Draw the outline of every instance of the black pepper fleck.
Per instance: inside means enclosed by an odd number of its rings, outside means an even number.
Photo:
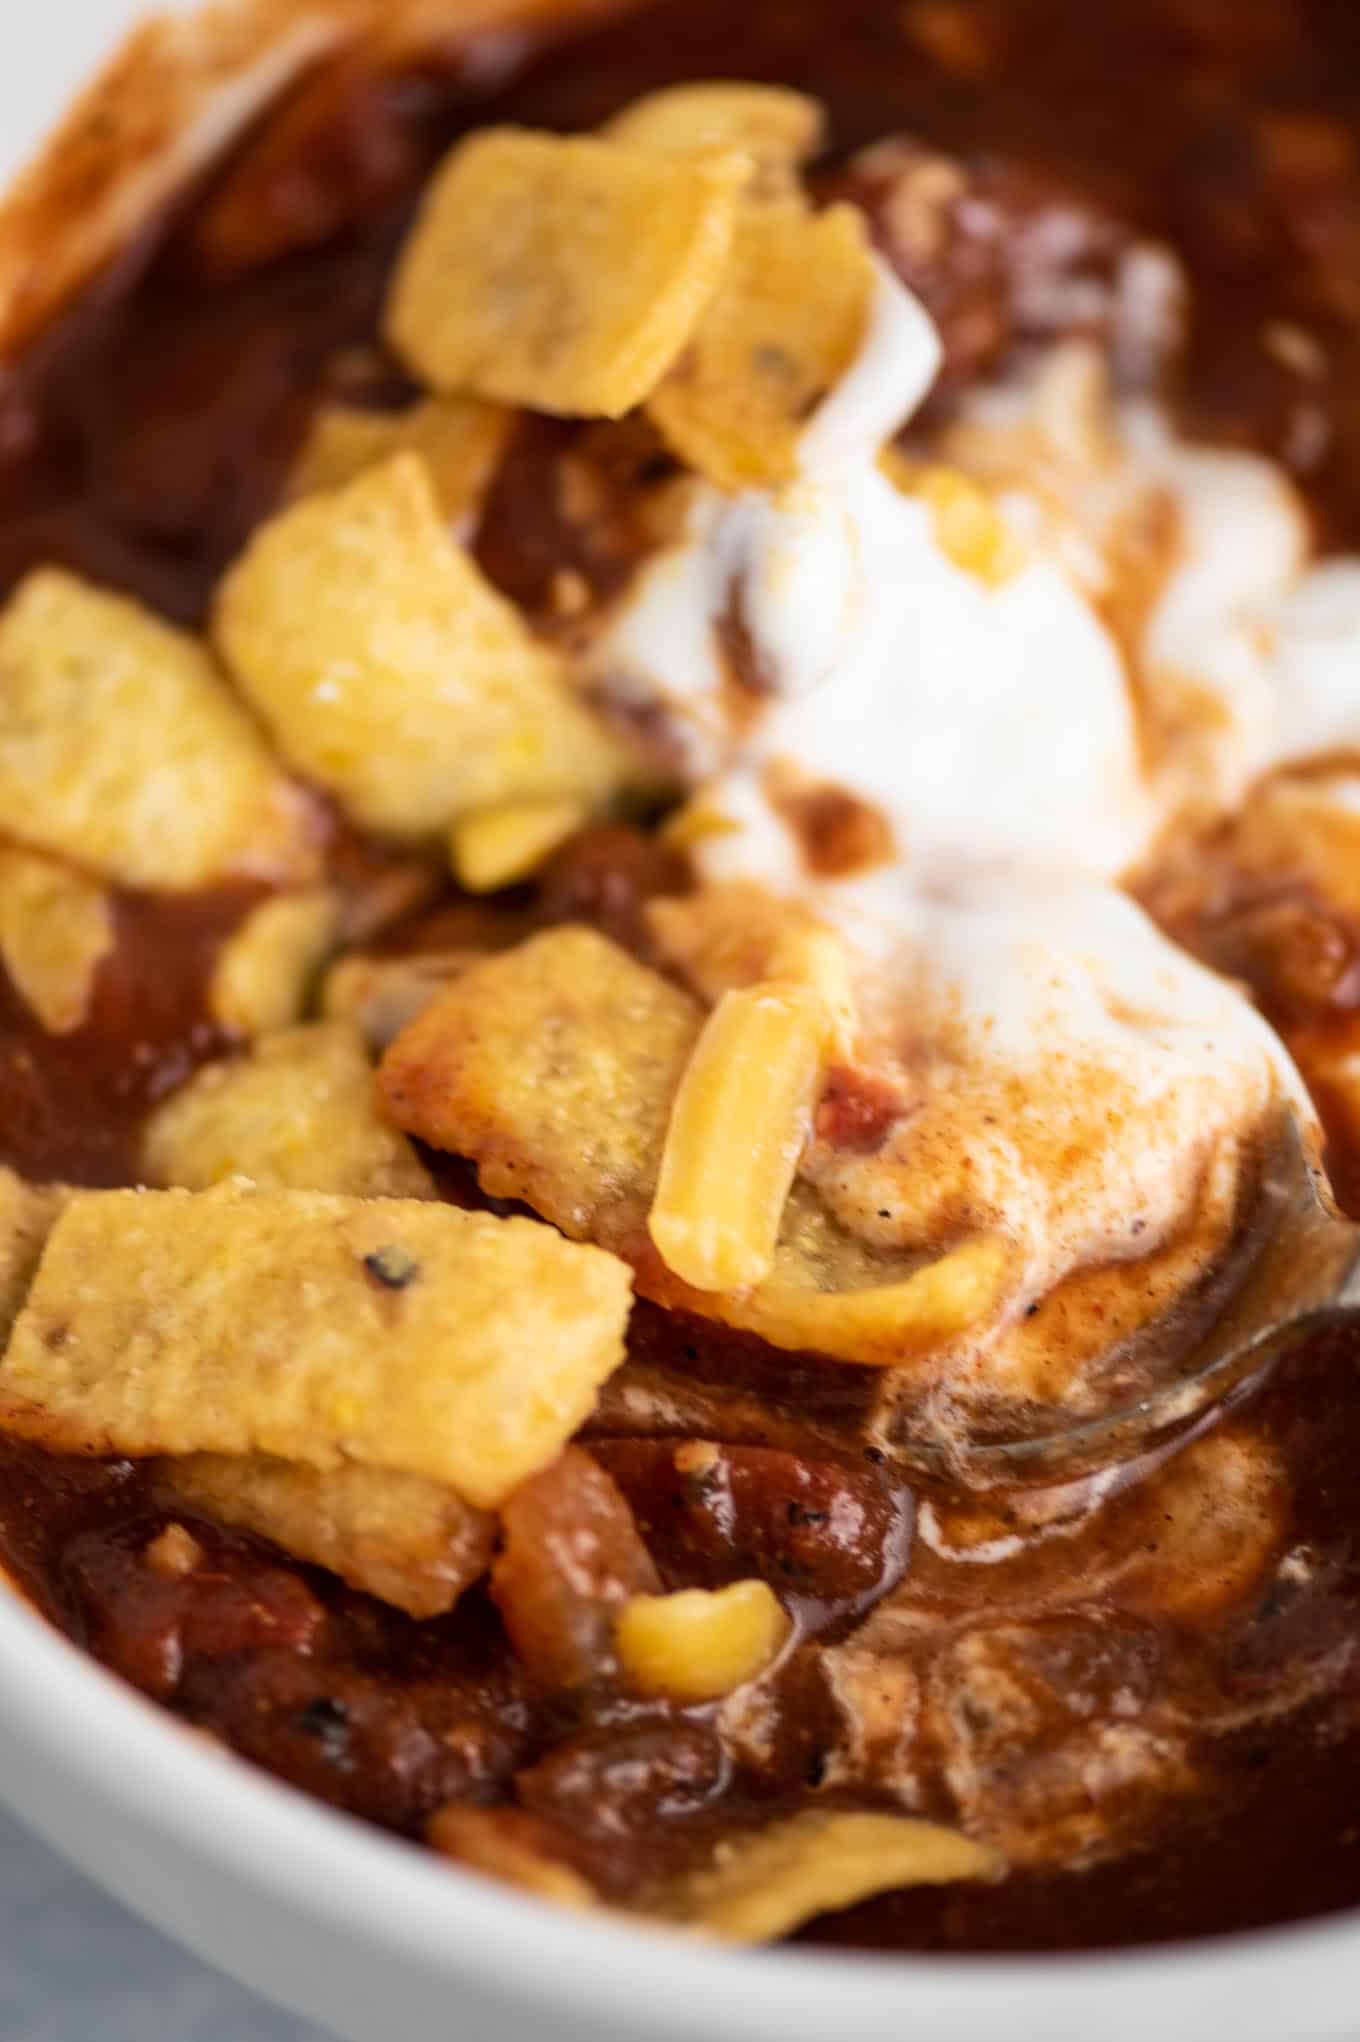
[[[395,1290],[404,1289],[419,1276],[419,1263],[404,1250],[395,1246],[387,1246],[364,1256],[363,1261],[366,1271],[383,1287]]]
[[[351,1764],[349,1712],[345,1704],[337,1699],[323,1695],[313,1699],[294,1718],[295,1727],[300,1733],[317,1740],[327,1761],[345,1769]]]

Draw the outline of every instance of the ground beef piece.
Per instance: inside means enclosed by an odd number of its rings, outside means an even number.
[[[698,1722],[668,1721],[632,1729],[608,1728],[584,1731],[563,1741],[515,1778],[523,1806],[576,1832],[600,1839],[647,1834],[659,1821],[701,1806],[722,1790],[728,1768],[722,1746],[712,1726]]]
[[[685,892],[688,883],[685,860],[655,837],[630,825],[600,824],[581,831],[552,856],[540,874],[539,912],[547,923],[585,921],[634,953],[649,956],[651,947],[645,919],[647,903],[658,896]]]
[[[1032,165],[983,158],[962,162],[907,136],[894,136],[863,150],[834,180],[827,195],[847,199],[865,209],[879,250],[931,311],[946,350],[940,388],[946,391],[999,371],[1016,351],[1062,339],[1086,338],[1106,350],[1117,385],[1128,390],[1159,386],[1183,342],[1184,292],[1180,269],[1168,251],[1136,240],[1129,229],[1070,192],[1059,179]]]
[[[1157,1701],[1159,1644],[1152,1631],[1064,1619],[967,1631],[933,1660],[926,1685],[925,1740],[961,1817],[975,1832],[995,1841],[1013,1863],[1067,1862],[1118,1848],[1137,1832],[1157,1803],[1187,1791],[1193,1783],[1183,1732]]]
[[[343,1659],[325,1661],[276,1650],[248,1652],[214,1664],[196,1662],[184,1679],[178,1705],[193,1722],[220,1735],[232,1747],[302,1790],[383,1826],[415,1835],[432,1812],[450,1800],[486,1796],[507,1780],[524,1744],[524,1712],[508,1674],[481,1680],[442,1670],[431,1677],[402,1679],[385,1669],[368,1670]]]

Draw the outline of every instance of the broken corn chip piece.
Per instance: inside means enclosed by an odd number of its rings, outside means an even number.
[[[495,1518],[466,1504],[448,1487],[417,1475],[355,1465],[319,1470],[264,1456],[192,1455],[160,1464],[162,1475],[178,1496],[205,1517],[256,1533],[298,1558],[335,1573],[352,1586],[424,1620],[449,1611],[461,1593],[487,1571],[494,1544]]]
[[[325,888],[268,898],[252,909],[220,950],[209,987],[209,1009],[222,1028],[233,1035],[252,1037],[288,1027],[302,1013],[311,979],[334,948],[340,931],[341,905],[338,896]]]
[[[351,1021],[372,1048],[382,1050],[458,977],[487,954],[483,949],[455,949],[390,956],[350,953],[328,971],[322,991],[322,1012],[329,1018]]]
[[[669,1270],[648,1232],[673,1105],[705,1023],[704,1009],[685,991],[591,929],[566,924],[470,965],[397,1036],[380,1067],[379,1082],[393,1122],[431,1144],[472,1160],[487,1193],[523,1200],[573,1238],[592,1238],[634,1264],[641,1292],[657,1301],[755,1331],[774,1345],[891,1370],[996,1309],[1005,1291],[1011,1264],[1001,1243],[974,1241],[923,1267],[920,1253],[883,1255],[830,1216],[813,1186],[796,1181],[786,1203],[771,1277],[741,1295],[696,1289]],[[738,1157],[737,1176],[749,1165],[749,1151]]]
[[[689,995],[591,928],[570,924],[547,930],[470,968],[398,1035],[380,1066],[379,1082],[393,1122],[434,1145],[474,1158],[487,1191],[528,1202],[570,1235],[605,1235],[612,1221],[621,1224],[620,1251],[636,1253],[656,1175],[670,1104],[702,1024],[703,1010]]]
[[[555,414],[618,417],[645,398],[679,355],[720,278],[749,162],[736,152],[672,160],[588,136],[567,138],[503,127],[483,130],[457,145],[432,182],[397,266],[386,318],[387,337],[407,366],[436,390],[461,390]]]
[[[744,1290],[761,1282],[771,1271],[782,1216],[806,1137],[829,1037],[829,1016],[820,995],[810,987],[768,982],[725,993],[705,1024],[673,1103],[648,1230],[668,1267],[698,1290],[721,1292]]]
[[[682,852],[715,839],[740,834],[742,824],[727,814],[711,800],[700,794],[690,798],[672,812],[662,825],[659,834],[662,840],[669,848]]]
[[[915,468],[900,462],[889,467],[890,478],[907,493],[915,496],[929,509],[936,545],[955,565],[990,587],[1001,587],[1019,573],[1026,563],[1025,547],[1007,523],[987,490],[958,469],[938,464]]]
[[[574,1908],[596,1905],[598,1897],[586,1878],[548,1849],[548,1827],[527,1811],[511,1807],[480,1808],[463,1803],[450,1803],[432,1817],[426,1832],[432,1848],[473,1869],[537,1897]]]
[[[388,413],[330,404],[318,410],[288,479],[289,499],[343,487],[375,464],[397,452],[410,452],[425,460],[442,515],[450,523],[458,523],[477,510],[502,453],[513,417],[509,409],[473,398],[449,396],[427,400],[399,413]]]
[[[968,1241],[899,1281],[861,1289],[825,1293],[772,1281],[722,1312],[727,1321],[783,1345],[798,1344],[836,1359],[874,1365],[894,1365],[989,1318],[1003,1299],[1011,1274],[1011,1259],[1002,1240],[986,1237]]]
[[[953,562],[992,588],[1001,586],[1024,567],[1024,549],[985,490],[957,471],[944,468],[930,468],[917,480],[917,492],[930,510],[937,544]]]
[[[687,350],[647,401],[647,411],[675,455],[725,491],[774,485],[793,479],[798,436],[815,401],[845,373],[857,353],[865,328],[874,277],[863,215],[842,204],[814,216],[785,205],[746,207],[738,221],[727,268]]]
[[[282,774],[201,644],[128,599],[97,588],[62,570],[44,567],[27,576],[0,612],[0,830],[132,888],[192,889],[232,874],[286,880],[309,877],[316,865],[309,804]]]
[[[16,848],[0,848],[0,958],[12,983],[48,1033],[61,1035],[79,1029],[87,1016],[99,965],[115,946],[112,902],[104,888],[66,865]]]
[[[585,824],[591,812],[587,804],[568,797],[511,802],[472,812],[456,820],[451,833],[451,861],[455,877],[465,890],[475,893],[491,892],[527,878],[556,848]]]
[[[150,1116],[143,1142],[143,1167],[149,1183],[198,1191],[243,1175],[262,1189],[297,1189],[366,1197],[433,1198],[435,1186],[405,1137],[381,1115],[373,1073],[359,1031],[346,1021],[330,1020],[283,1030],[264,1038],[244,1057],[205,1065]]]
[[[57,1184],[32,1184],[7,1167],[0,1164],[0,1341],[5,1340],[24,1302],[51,1228],[72,1194],[67,1187]]]
[[[631,768],[631,757],[571,692],[560,657],[540,643],[447,531],[423,462],[402,452],[338,490],[304,499],[261,526],[219,590],[215,630],[225,658],[285,755],[304,773],[332,789],[355,822],[396,837],[415,841],[441,831],[463,810],[509,799],[564,794],[595,802],[612,791]]]
[[[853,988],[848,947],[842,935],[823,923],[796,923],[774,942],[767,977],[807,986],[820,996],[830,1024],[830,1049],[835,1056],[850,1059],[858,1026],[858,1010]]]
[[[929,1822],[890,1814],[810,1810],[751,1834],[723,1840],[710,1867],[680,1882],[663,1900],[664,1911],[679,1921],[727,1941],[755,1944],[777,1940],[820,1914],[841,1910],[880,1893],[917,1886],[999,1878],[1006,1867],[997,1852],[957,1831]]]
[[[37,1275],[0,1369],[0,1428],[68,1451],[139,1456],[258,1452],[328,1470],[352,1461],[443,1481],[469,1503],[490,1510],[558,1454],[592,1409],[599,1386],[621,1361],[630,1300],[629,1273],[612,1254],[570,1243],[536,1221],[468,1213],[436,1201],[348,1198],[297,1191],[259,1192],[239,1182],[209,1190],[76,1193],[49,1234]]]
[[[718,1699],[762,1673],[779,1654],[791,1630],[790,1620],[766,1582],[746,1579],[715,1591],[691,1589],[670,1594],[633,1596],[621,1610],[615,1624],[615,1646],[624,1674],[638,1691],[688,1704]]]
[[[754,881],[713,881],[688,894],[658,897],[646,904],[646,928],[664,962],[711,1007],[728,990],[779,977],[816,985],[825,994],[834,989],[829,951],[817,941],[823,935],[839,943],[835,931],[794,900],[779,898]],[[825,986],[813,972],[827,977]]]
[[[707,150],[740,150],[751,159],[755,170],[750,193],[761,198],[796,194],[798,166],[821,147],[825,125],[824,110],[815,99],[788,88],[747,82],[715,81],[667,87],[637,99],[606,123],[601,132],[608,139],[635,149],[665,155],[685,155]]]

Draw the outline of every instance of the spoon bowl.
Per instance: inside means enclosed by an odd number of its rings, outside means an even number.
[[[1292,1105],[1284,1107],[1268,1140],[1250,1237],[1254,1245],[1243,1274],[1210,1327],[1191,1344],[1174,1377],[1126,1405],[1062,1429],[1023,1437],[977,1439],[957,1448],[911,1442],[904,1455],[979,1487],[1004,1479],[1077,1473],[1151,1451],[1219,1409],[1248,1398],[1282,1353],[1313,1332],[1360,1319],[1360,1227],[1347,1220],[1337,1207],[1318,1157],[1317,1144]]]

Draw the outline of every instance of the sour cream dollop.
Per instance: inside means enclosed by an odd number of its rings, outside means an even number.
[[[854,962],[865,1062],[893,1074],[904,1104],[897,1122],[869,1157],[814,1139],[803,1168],[845,1225],[882,1248],[933,1249],[970,1229],[1004,1231],[1024,1272],[1013,1309],[1082,1270],[1109,1269],[1111,1285],[1136,1286],[1138,1260],[1181,1239],[1195,1244],[1189,1281],[1223,1248],[1250,1183],[1261,1120],[1283,1092],[1309,1111],[1286,1052],[1243,996],[1167,941],[1116,883],[1168,820],[1139,728],[1139,683],[1082,578],[1031,534],[1028,563],[997,587],[956,565],[940,545],[928,506],[895,486],[878,462],[883,442],[922,400],[938,365],[938,345],[921,308],[882,270],[862,354],[802,435],[798,476],[784,489],[729,497],[698,484],[681,540],[647,564],[593,656],[598,681],[655,707],[681,733],[693,780],[725,825],[694,846],[695,875],[717,895],[734,880],[804,904],[846,936]],[[1244,476],[1231,457],[1178,449],[1144,422],[1129,430],[1128,456],[1184,506],[1181,557],[1145,629],[1148,663],[1194,672],[1231,727],[1239,780],[1280,749],[1275,669],[1288,666],[1298,729],[1330,730],[1344,686],[1333,671],[1360,616],[1360,567],[1329,604],[1296,588],[1306,547],[1290,489],[1260,462],[1227,516],[1219,498]],[[774,788],[787,775],[849,794],[883,818],[892,852],[867,873],[819,878]],[[735,602],[757,682],[736,703],[723,623]],[[1284,605],[1275,637],[1256,621],[1263,605]]]
[[[592,665],[610,690],[667,707],[695,778],[755,770],[777,758],[852,792],[881,812],[906,858],[946,851],[973,857],[1052,861],[1110,875],[1126,867],[1149,839],[1154,820],[1141,778],[1134,712],[1119,649],[1091,606],[1054,563],[1037,556],[999,588],[989,588],[940,550],[927,506],[902,493],[877,464],[881,445],[923,399],[939,366],[939,342],[925,312],[893,278],[880,269],[873,313],[861,355],[802,435],[798,477],[782,490],[729,496],[700,485],[681,541],[649,561],[617,619],[595,648]],[[754,722],[734,715],[720,619],[734,594],[769,697]]]

